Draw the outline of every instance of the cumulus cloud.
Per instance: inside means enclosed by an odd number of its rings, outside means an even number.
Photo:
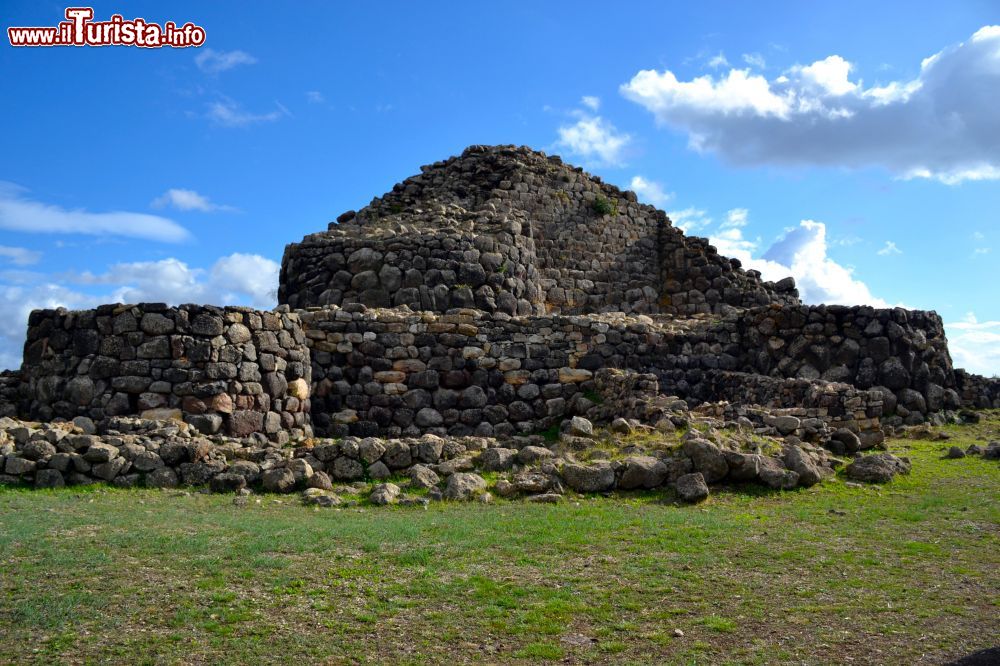
[[[730,64],[723,52],[720,52],[708,60],[707,65],[711,68],[715,68],[728,67]]]
[[[90,308],[102,303],[166,302],[171,304],[196,303],[242,304],[267,309],[275,306],[278,280],[279,264],[260,255],[236,253],[218,259],[208,269],[193,267],[175,258],[153,261],[121,263],[110,266],[104,273],[96,274],[88,272],[64,275],[34,275],[31,280],[17,280],[15,275],[0,274],[0,339],[0,368],[14,368],[19,366],[29,312],[34,309],[64,307],[71,309]]]
[[[120,236],[166,242],[179,242],[189,238],[188,231],[170,219],[147,214],[121,211],[98,213],[93,213],[80,209],[69,210],[56,205],[43,203],[26,197],[24,189],[9,183],[0,183],[0,229],[22,232],[78,234],[101,236]]]
[[[748,65],[760,69],[766,69],[766,60],[760,53],[750,53],[748,54],[743,54],[742,57],[743,61]]]
[[[723,255],[739,259],[745,268],[759,270],[764,280],[775,281],[790,276],[794,277],[802,299],[805,303],[818,304],[872,305],[878,307],[891,307],[886,301],[873,295],[866,284],[854,276],[852,269],[842,265],[829,256],[825,223],[805,219],[796,227],[788,230],[761,254],[761,238],[751,239],[743,236],[743,227],[747,220],[747,209],[733,209],[727,217],[727,222],[732,221],[734,212],[743,225],[722,224],[719,229],[709,235],[709,240]]]
[[[245,52],[239,50],[229,51],[216,51],[208,47],[199,51],[195,58],[195,64],[201,71],[211,74],[217,74],[241,65],[253,64],[257,62],[255,57]]]
[[[21,284],[0,284],[0,369],[15,369],[20,367],[24,342],[26,334],[28,316],[33,309],[55,308],[60,306],[76,309],[94,307],[99,303],[95,298],[54,283],[36,283],[27,285]]]
[[[556,145],[574,154],[609,165],[619,165],[623,162],[624,150],[631,142],[631,136],[618,131],[615,126],[601,117],[582,112],[576,112],[577,122],[571,125],[560,126],[557,130],[559,137]]]
[[[743,227],[747,225],[748,209],[744,208],[735,208],[728,211],[726,220],[722,223],[721,227],[726,228]]]
[[[581,104],[595,112],[599,109],[601,101],[599,97],[595,96],[583,96],[581,99]]]
[[[855,75],[855,65],[838,55],[791,68],[772,80],[746,69],[731,69],[721,76],[705,75],[683,82],[671,71],[642,70],[621,87],[621,94],[652,112],[659,123],[686,133],[693,150],[717,153],[734,164],[818,165],[851,167],[882,166],[900,178],[933,178],[950,185],[969,180],[1000,179],[1000,114],[996,113],[995,91],[1000,88],[1000,26],[987,26],[976,32],[968,41],[947,48],[924,60],[915,79],[868,86]]]
[[[986,376],[1000,376],[1000,321],[978,321],[974,312],[969,312],[962,321],[944,324],[954,366],[962,368],[974,373]]]
[[[208,106],[207,117],[215,123],[227,127],[244,127],[255,124],[277,121],[283,117],[291,115],[287,108],[275,101],[275,110],[264,113],[254,113],[247,111],[239,104],[232,100],[224,99],[219,101],[211,102]]]
[[[210,201],[209,198],[193,190],[175,188],[171,188],[158,198],[154,199],[151,205],[156,208],[172,207],[184,211],[199,211],[203,212],[222,211],[230,211],[234,209],[229,206],[216,204]]]
[[[20,247],[4,246],[0,245],[0,260],[5,260],[18,266],[25,266],[37,263],[41,257],[41,253]]]
[[[692,207],[666,212],[674,226],[680,229],[686,233],[690,233],[708,227],[712,222],[712,218],[708,216],[705,210]]]
[[[114,264],[104,273],[96,274],[89,272],[68,276],[69,281],[84,285],[113,285],[110,302],[136,303],[146,301],[175,303],[244,303],[258,307],[271,307],[275,303],[279,265],[275,262],[258,255],[236,253],[219,259],[208,269],[194,268],[175,258],[142,262],[129,262]]]
[[[636,175],[631,179],[630,187],[641,201],[652,205],[661,208],[674,197],[673,193],[666,192],[660,183],[648,180],[640,175]]]
[[[902,250],[900,250],[894,242],[890,241],[886,241],[884,246],[876,252],[881,256],[897,255],[902,254]]]

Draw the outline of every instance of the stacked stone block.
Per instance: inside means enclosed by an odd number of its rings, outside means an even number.
[[[309,351],[296,314],[288,312],[262,312],[247,308],[185,305],[178,307],[147,303],[136,305],[106,305],[90,311],[40,310],[31,313],[21,376],[26,397],[23,411],[30,417],[45,420],[83,416],[98,420],[117,415],[140,414],[146,418],[184,419],[206,433],[224,432],[237,437],[260,433],[280,440],[309,431],[311,372]]]

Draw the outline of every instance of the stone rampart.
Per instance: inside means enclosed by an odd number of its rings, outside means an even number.
[[[296,313],[262,312],[246,308],[185,305],[178,307],[149,303],[136,305],[106,305],[90,311],[42,310],[31,312],[21,377],[21,410],[27,417],[45,420],[83,416],[98,420],[113,416],[142,414],[145,418],[183,419],[207,434],[222,432],[235,436],[262,434],[287,441],[289,435],[309,431],[310,354]]]

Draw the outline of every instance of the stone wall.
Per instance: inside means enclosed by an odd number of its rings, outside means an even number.
[[[90,311],[38,310],[31,313],[22,369],[21,412],[32,418],[47,420],[83,416],[98,420],[117,415],[141,414],[147,418],[181,418],[206,433],[222,432],[239,437],[259,433],[281,440],[309,430],[310,354],[296,313],[262,312],[246,308],[185,305],[177,307],[148,303],[136,305],[106,305]]]
[[[314,390],[312,404],[313,422],[319,432],[330,435],[389,436],[415,436],[423,433],[494,436],[536,432],[552,427],[572,414],[585,414],[595,404],[596,390],[592,372],[604,367],[639,369],[664,334],[649,317],[618,315],[511,317],[502,313],[462,310],[448,315],[404,309],[373,311],[360,306],[303,311],[300,317],[312,350]]]
[[[531,237],[523,233],[523,223],[511,217],[499,222],[496,217],[480,216],[476,219],[456,213],[456,218],[434,220],[436,227],[413,232],[408,226],[387,221],[362,227],[347,221],[326,232],[308,236],[300,243],[287,246],[282,263],[278,300],[295,308],[360,303],[370,307],[392,307],[404,305],[416,310],[443,312],[452,308],[475,308],[512,314],[529,314],[543,311],[534,247]]]
[[[862,389],[878,389],[884,396],[885,412],[917,423],[925,413],[962,406],[940,316],[932,312],[822,305],[818,306],[769,306],[739,311],[716,321],[702,320],[699,325],[689,327],[683,337],[670,339],[649,361],[649,367],[658,373],[664,390],[698,402],[720,399],[714,375],[716,371],[737,371],[752,375],[843,383]]]
[[[689,237],[672,225],[664,212],[637,202],[635,194],[615,187],[543,153],[510,146],[472,146],[460,156],[432,164],[359,211],[345,213],[325,231],[285,248],[278,301],[297,308],[357,302],[380,307],[406,304],[416,309],[443,312],[457,306],[519,314],[611,312],[688,314],[725,312],[728,307],[749,307],[767,303],[798,304],[793,280],[772,284],[717,253],[705,239]],[[366,246],[384,258],[350,262],[351,255]],[[385,277],[372,267],[383,263],[403,270],[402,276],[389,269]]]

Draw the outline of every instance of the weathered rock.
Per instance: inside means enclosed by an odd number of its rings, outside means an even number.
[[[754,454],[731,451],[724,451],[723,453],[727,463],[728,469],[728,478],[733,481],[751,481],[755,480],[759,477],[761,464],[761,456],[758,454]]]
[[[437,486],[440,482],[440,477],[431,469],[425,465],[421,464],[416,464],[409,469],[408,473],[412,487],[417,488],[431,488]]]
[[[288,493],[294,490],[296,482],[294,473],[290,470],[283,467],[265,471],[261,476],[261,481],[263,486],[266,491],[274,493]]]
[[[951,446],[947,452],[944,457],[948,459],[957,459],[966,457],[966,452],[959,447],[955,446]]]
[[[822,474],[814,463],[804,452],[799,446],[786,446],[784,453],[784,461],[786,468],[798,474],[798,481],[800,485],[808,487],[814,485],[822,480]]]
[[[32,439],[24,444],[20,451],[20,455],[28,460],[37,461],[51,457],[57,453],[56,447],[44,440]]]
[[[390,483],[383,483],[375,486],[368,499],[374,504],[382,506],[395,503],[399,497],[401,490],[397,485]]]
[[[312,475],[306,480],[305,484],[307,488],[311,488],[323,490],[332,490],[333,487],[332,482],[328,474],[322,471],[314,471]]]
[[[674,484],[675,489],[679,498],[683,501],[691,503],[701,502],[709,497],[709,489],[704,477],[699,471],[681,476]]]
[[[304,490],[301,496],[303,504],[324,507],[334,507],[342,504],[341,498],[330,490],[316,487],[311,487]]]
[[[62,473],[54,469],[38,470],[35,474],[35,488],[59,488],[65,486],[65,481]]]
[[[508,470],[512,467],[519,452],[514,449],[496,447],[486,449],[480,456],[479,465],[486,471],[504,471]]]
[[[615,484],[615,475],[614,468],[610,462],[604,461],[599,461],[588,465],[573,463],[565,463],[561,470],[561,474],[567,486],[578,492],[585,493],[603,492],[612,489]]]
[[[593,437],[594,433],[593,424],[589,420],[579,416],[575,416],[570,419],[566,428],[566,434],[577,437]]]
[[[658,459],[650,456],[632,456],[625,459],[623,472],[617,486],[622,489],[635,489],[640,488],[651,489],[662,485],[667,476],[668,470],[666,465]]]
[[[98,442],[89,446],[87,450],[83,455],[84,459],[92,463],[105,463],[119,456],[119,450],[114,446],[100,442]]]
[[[862,444],[858,435],[846,428],[838,428],[831,436],[831,441],[839,443],[842,451],[834,451],[840,455],[847,454],[853,454],[862,448]]]
[[[4,469],[6,474],[17,476],[30,473],[34,471],[37,465],[35,461],[14,455],[10,455],[6,457]]]
[[[373,479],[382,479],[390,477],[392,474],[391,470],[382,462],[378,461],[368,467],[368,476]]]
[[[704,477],[706,483],[714,483],[723,480],[728,472],[728,465],[725,457],[719,448],[713,443],[705,439],[695,438],[685,441],[682,448],[684,453],[691,459],[695,471],[700,472]]]
[[[243,489],[247,486],[247,480],[244,475],[230,472],[219,474],[212,477],[209,482],[209,486],[212,492],[219,493],[236,493]]]
[[[334,478],[340,480],[355,480],[364,477],[364,469],[361,463],[351,458],[344,456],[340,456],[334,460],[332,467],[332,473]],[[386,470],[388,476],[388,469],[386,469]],[[372,478],[379,478],[374,476]]]
[[[161,467],[151,472],[145,476],[145,482],[146,486],[156,488],[176,488],[179,484],[179,479],[177,474],[171,467]]]
[[[773,489],[791,490],[798,485],[799,477],[798,473],[787,469],[780,460],[767,456],[761,456],[759,460],[759,478],[762,483]]]
[[[457,472],[449,476],[444,492],[444,499],[465,501],[476,498],[476,496],[485,492],[487,485],[485,480],[477,474],[469,473]]]
[[[542,460],[550,459],[555,455],[550,449],[538,446],[527,446],[519,450],[516,457],[517,462],[521,464],[532,464]]]
[[[520,472],[513,477],[512,484],[516,492],[528,494],[539,494],[548,491],[552,486],[552,478],[546,474],[531,470]]]
[[[857,458],[845,468],[846,477],[859,481],[874,483],[883,483],[891,481],[898,474],[908,474],[911,469],[911,464],[907,458],[901,458],[888,453],[880,453]]]

